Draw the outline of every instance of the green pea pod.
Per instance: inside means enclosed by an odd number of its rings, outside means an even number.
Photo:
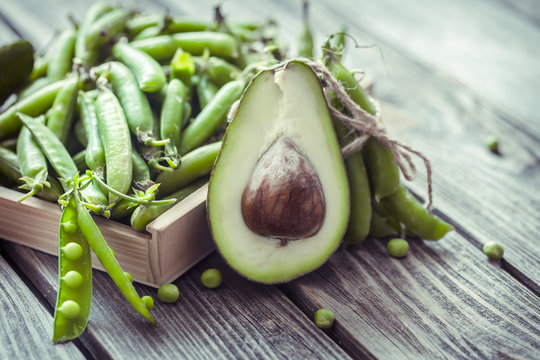
[[[137,35],[146,29],[153,27],[161,27],[163,32],[171,33],[186,32],[203,31],[211,27],[209,23],[195,20],[178,17],[174,17],[169,19],[165,28],[159,25],[164,22],[164,16],[155,14],[141,14],[143,15],[138,15],[129,20],[126,25],[126,29],[131,38]]]
[[[225,125],[228,111],[233,104],[241,95],[245,85],[244,80],[237,80],[228,83],[219,89],[215,96],[210,102],[183,131],[180,142],[180,147],[179,151],[181,155],[185,154],[204,143],[215,131]]]
[[[363,241],[367,236],[369,232],[372,214],[370,189],[369,184],[368,177],[361,154],[358,152],[351,154],[345,159],[345,163],[351,192],[351,205],[349,223],[344,238],[344,243],[358,243]]]
[[[396,192],[400,184],[399,169],[395,161],[394,156],[392,151],[378,140],[374,138],[370,138],[364,145],[363,150],[364,159],[371,182],[372,191],[376,199],[379,200]],[[351,72],[347,69],[338,61],[329,55],[326,59],[325,63],[330,71],[343,86],[353,101],[370,114],[375,115],[376,109],[370,100],[366,92],[356,80]]]
[[[101,88],[95,104],[99,130],[103,143],[106,165],[105,171],[107,184],[112,188],[124,194],[129,190],[131,184],[132,178],[133,165],[131,157],[132,147],[129,130],[125,116],[121,106],[118,100],[112,92],[106,88]],[[114,195],[109,193],[109,202],[114,203],[118,198]]]
[[[104,15],[112,10],[111,6],[104,1],[97,1],[92,4],[86,12],[82,21],[79,27],[75,44],[75,56],[82,65],[86,67],[90,67],[96,63],[98,55],[97,51],[88,50],[86,47],[86,40],[89,30],[94,22],[95,22]]]
[[[36,116],[40,115],[50,108],[53,103],[56,96],[60,89],[66,84],[67,80],[62,80],[53,83],[18,101],[2,113],[0,115],[0,140],[14,134],[20,130],[22,124],[21,121],[17,115],[17,111],[30,116]]]
[[[302,30],[299,37],[298,46],[298,56],[308,58],[313,58],[314,47],[314,43],[312,34],[309,25],[309,12],[308,14],[309,8],[309,4],[307,0],[303,0],[303,23]]]
[[[72,156],[72,158],[77,167],[77,168],[79,171],[80,172],[84,172],[88,167],[85,160],[86,154],[86,149],[84,149]]]
[[[119,34],[124,29],[128,16],[128,12],[124,9],[118,8],[106,13],[95,20],[89,28],[86,34],[85,47],[89,50],[95,49],[105,44]]]
[[[354,152],[344,159],[350,190],[350,214],[348,226],[343,241],[346,243],[360,243],[366,238],[369,232],[372,214],[371,192],[367,173],[361,152]],[[345,125],[338,120],[334,118],[334,127],[340,146],[344,146],[353,139],[348,139],[347,134],[348,130]],[[331,103],[335,106],[339,106],[337,99],[332,95]]]
[[[32,71],[34,61],[33,58],[33,48],[31,43],[26,40],[20,40],[7,45],[5,45],[0,47],[0,105],[8,98],[10,94],[15,93],[21,87],[22,87],[29,77]]]
[[[134,74],[141,90],[145,92],[155,92],[161,89],[166,83],[166,78],[160,64],[150,56],[141,50],[133,47],[125,42],[118,42],[112,47],[113,55],[119,59],[129,67]]]
[[[79,144],[81,144],[85,148],[88,144],[88,139],[87,139],[85,131],[84,126],[81,120],[80,119],[74,124],[73,128],[73,132]],[[77,102],[79,102],[79,99],[77,99]]]
[[[164,35],[130,42],[130,45],[143,51],[149,55],[153,58],[159,61],[168,60],[172,58],[178,48],[176,43],[172,36],[168,35]]]
[[[199,103],[200,108],[202,109],[206,107],[216,95],[219,89],[217,85],[213,84],[206,75],[198,76],[194,81],[197,91]]]
[[[132,202],[128,200],[122,199],[118,201],[117,201],[114,206],[111,210],[110,217],[110,219],[116,220],[116,221],[125,219],[133,213],[136,207],[132,206]]]
[[[181,164],[177,168],[172,171],[160,173],[156,179],[156,183],[160,183],[159,192],[159,197],[161,198],[170,194],[182,188],[200,177],[210,174],[214,163],[221,148],[221,141],[216,142],[201,146],[183,156]]]
[[[75,45],[76,35],[76,31],[73,29],[67,29],[62,31],[47,53],[48,60],[47,77],[54,81],[62,80],[66,74],[71,71]]]
[[[180,144],[180,138],[182,127],[184,105],[187,100],[188,89],[179,79],[172,79],[167,87],[167,91],[161,111],[160,120],[160,135],[162,139],[170,139],[169,143],[165,145],[165,156],[171,158],[174,163],[178,164],[180,160],[178,152]]]
[[[54,314],[53,342],[70,340],[78,337],[86,328],[90,310],[92,291],[92,270],[90,250],[89,246],[78,226],[78,211],[74,196],[71,197],[61,214],[59,230],[59,252],[58,256],[59,280],[59,287]]]
[[[195,32],[177,33],[172,35],[175,42],[178,47],[194,55],[201,55],[207,51],[208,51],[210,55],[226,58],[236,58],[239,56],[238,49],[238,44],[235,38],[228,34],[216,32]]]
[[[170,34],[178,33],[191,32],[201,32],[206,30],[211,27],[209,23],[202,21],[184,18],[178,17],[173,17],[167,26],[166,32]]]
[[[20,100],[25,98],[43,88],[53,83],[54,81],[47,77],[43,77],[35,80],[30,83],[21,90],[18,94],[18,99],[20,102]]]
[[[14,183],[23,185],[20,179],[22,175],[20,172],[18,159],[16,153],[12,151],[0,146],[0,174],[3,175],[2,179],[6,179]],[[56,202],[63,192],[62,186],[60,184],[55,178],[48,176],[46,180],[50,185],[50,189],[46,187],[35,196],[47,201]]]
[[[30,81],[35,81],[35,80],[44,76],[47,74],[48,65],[48,61],[46,57],[44,56],[39,56],[34,59],[33,68],[29,78]]]
[[[135,230],[142,231],[146,230],[146,225],[164,213],[171,208],[177,203],[181,201],[194,192],[206,183],[207,183],[208,179],[204,177],[173,193],[165,198],[168,199],[177,199],[176,203],[164,205],[138,206],[132,214],[130,220],[131,225]]]
[[[132,40],[135,41],[155,37],[163,34],[163,27],[160,25],[155,25],[150,27],[146,28],[140,32],[135,36],[134,36]]]
[[[178,48],[195,55],[201,55],[207,50],[210,55],[227,58],[234,58],[238,57],[237,43],[235,38],[230,35],[222,33],[205,32],[194,32],[178,33],[171,35],[164,35],[146,39],[131,42],[131,45],[145,52],[157,60],[167,60],[172,58]]]
[[[98,128],[98,121],[95,109],[95,101],[91,96],[84,92],[79,92],[78,102],[79,114],[84,130],[85,136],[87,140],[85,156],[85,161],[89,169],[93,170],[99,174],[102,174],[105,167],[105,154],[101,137]]]
[[[230,63],[223,59],[213,56],[212,56],[207,59],[201,58],[200,57],[195,59],[197,65],[201,72],[205,74],[212,83],[220,87],[231,81],[235,80],[241,74],[242,70],[238,67]]]
[[[154,131],[154,122],[151,108],[147,98],[140,89],[136,79],[128,67],[122,63],[113,61],[101,65],[95,69],[96,74],[103,74],[111,82],[114,93],[119,100],[131,132],[135,135],[140,143],[153,146],[162,146],[169,141],[161,141],[155,138]]]
[[[17,113],[23,123],[31,132],[34,138],[47,158],[49,162],[53,167],[59,176],[64,179],[73,178],[78,172],[77,166],[72,159],[69,153],[65,147],[51,130],[31,117],[21,113]]]
[[[77,201],[77,217],[80,230],[91,248],[111,278],[124,296],[136,311],[149,320],[152,324],[157,325],[157,323],[148,311],[143,301],[138,295],[133,285],[118,263],[112,251],[103,237],[99,228],[95,223],[88,211],[80,201]]]
[[[387,217],[376,208],[374,205],[372,209],[372,214],[369,231],[369,237],[376,238],[381,238],[386,236],[395,235],[399,234],[398,230],[389,222]]]
[[[52,107],[47,115],[47,127],[66,145],[71,128],[76,105],[79,83],[79,78],[77,74],[76,74],[66,79],[65,86],[60,89],[55,99]]]
[[[132,38],[134,37],[142,31],[146,29],[151,27],[156,26],[162,21],[165,15],[153,14],[137,14],[127,20],[126,25],[126,31],[129,37]]]
[[[3,176],[11,181],[15,182],[20,183],[21,173],[19,167],[19,161],[16,153],[0,145],[0,172]]]
[[[145,191],[151,186],[155,184],[150,180],[151,176],[149,168],[146,162],[133,146],[131,154],[133,165],[132,185],[136,188]]]
[[[453,229],[453,226],[447,223],[431,213],[404,187],[400,186],[398,190],[392,195],[382,199],[381,202],[389,212],[392,215],[399,221],[405,225],[406,229],[411,231],[418,236],[427,240],[437,240],[443,237],[449,231]]]
[[[21,180],[26,183],[20,186],[21,189],[29,190],[29,192],[27,193],[18,200],[20,202],[38,193],[43,190],[44,186],[49,187],[50,185],[46,180],[48,175],[47,162],[46,158],[39,147],[34,140],[31,132],[26,127],[22,127],[18,137],[17,146],[17,156],[19,164],[19,168],[22,175]],[[42,116],[40,121],[44,123],[44,119]]]

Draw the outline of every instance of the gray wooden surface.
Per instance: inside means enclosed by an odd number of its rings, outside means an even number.
[[[457,229],[439,242],[412,241],[410,253],[401,261],[388,257],[383,240],[367,240],[364,244],[340,249],[323,268],[285,285],[267,286],[251,283],[232,272],[215,252],[177,281],[182,296],[175,305],[157,304],[154,313],[161,327],[148,326],[130,309],[105,273],[95,273],[92,310],[88,328],[78,342],[52,346],[49,341],[56,290],[56,258],[1,240],[0,275],[0,358],[193,358],[200,359],[233,358],[457,358],[461,359],[540,358],[540,262],[538,254],[540,227],[540,121],[537,106],[540,90],[540,3],[532,0],[388,1],[313,0],[310,19],[318,42],[344,24],[361,45],[377,44],[378,48],[349,48],[344,62],[352,68],[362,68],[375,82],[375,96],[383,102],[383,119],[392,135],[428,154],[434,166],[435,211],[453,224]],[[55,31],[68,26],[67,14],[80,18],[88,5],[83,1],[24,1],[0,1],[0,43],[23,35],[39,47],[45,45]],[[293,54],[295,38],[301,28],[299,1],[229,1],[224,4],[225,15],[234,20],[263,20],[276,17]],[[210,20],[213,1],[139,1],[137,6],[150,12],[169,12]],[[203,288],[198,283],[199,274],[208,267],[218,267],[224,272],[224,285],[215,292]],[[311,321],[314,312],[321,307],[331,308],[337,316],[334,328],[321,332]],[[489,261],[481,251],[482,244],[493,239],[505,246],[505,259],[499,262]],[[493,133],[500,137],[502,156],[493,155],[484,147],[484,139]],[[419,162],[418,180],[407,185],[420,196],[425,196],[425,174]],[[155,295],[154,289],[137,285],[139,293]]]

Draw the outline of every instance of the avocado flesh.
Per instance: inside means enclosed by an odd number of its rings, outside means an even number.
[[[280,69],[261,72],[255,77],[246,90],[224,138],[221,152],[215,165],[210,182],[207,202],[210,227],[218,249],[230,266],[244,276],[255,281],[266,283],[285,282],[311,271],[323,264],[338,247],[347,225],[349,213],[349,188],[341,154],[324,97],[317,77],[307,65],[299,62],[289,62]],[[243,213],[242,198],[258,165],[272,145],[286,138],[309,163],[319,182],[324,202],[323,217],[306,231],[307,237],[286,234],[262,235],[247,225]],[[271,171],[266,177],[273,178]],[[294,205],[290,212],[294,212]]]

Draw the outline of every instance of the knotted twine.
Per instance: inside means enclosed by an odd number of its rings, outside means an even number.
[[[268,68],[260,67],[266,70],[276,70],[287,67],[288,63],[292,61],[300,61],[309,66],[324,81],[320,81],[330,114],[358,134],[359,136],[341,149],[342,155],[346,156],[361,149],[364,143],[371,137],[375,138],[392,151],[396,163],[406,180],[413,181],[416,176],[416,168],[411,158],[411,154],[415,155],[423,161],[426,169],[427,177],[427,198],[426,209],[430,208],[432,204],[432,167],[430,161],[424,154],[408,145],[390,137],[383,125],[378,104],[374,99],[368,98],[376,108],[375,115],[370,114],[353,101],[343,86],[322,63],[303,58],[298,58]],[[348,111],[350,115],[345,114],[332,105],[332,93]],[[229,121],[233,118],[238,106],[239,100],[231,106],[228,116]]]
[[[359,136],[343,147],[341,151],[344,156],[346,156],[361,149],[364,143],[371,137],[375,138],[380,142],[391,150],[397,165],[406,179],[411,181],[415,179],[417,171],[412,159],[411,154],[420,158],[423,162],[425,166],[427,175],[427,194],[428,200],[426,206],[428,210],[432,204],[432,167],[430,161],[424,154],[408,145],[390,137],[383,125],[381,118],[380,110],[377,102],[370,98],[370,101],[375,105],[376,111],[375,115],[370,114],[353,101],[342,85],[322,63],[312,61],[308,59],[298,59],[307,65],[318,75],[323,78],[322,87],[330,113],[334,118],[338,119],[348,127],[358,133]],[[350,116],[345,114],[332,105],[331,96],[332,91],[342,105],[347,109]]]

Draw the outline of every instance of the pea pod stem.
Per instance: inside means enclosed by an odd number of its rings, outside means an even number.
[[[106,242],[98,227],[85,207],[79,199],[75,196],[77,207],[77,219],[81,232],[103,266],[116,285],[134,309],[155,325],[158,325],[149,312],[144,303],[138,295],[133,285],[118,263],[110,248]]]
[[[92,171],[88,170],[86,173],[87,176],[98,183],[100,187],[122,199],[133,202],[139,204],[148,206],[153,205],[165,205],[174,203],[176,201],[175,199],[157,200],[153,200],[153,193],[151,196],[147,196],[147,199],[142,199],[130,196],[122,193],[114,189],[108,185],[98,176]]]

